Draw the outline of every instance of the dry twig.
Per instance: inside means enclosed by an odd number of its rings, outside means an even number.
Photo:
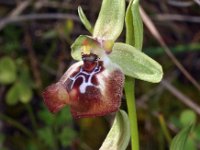
[[[177,59],[173,54],[169,48],[166,44],[158,31],[153,23],[149,17],[141,7],[140,8],[140,13],[143,20],[145,24],[150,31],[151,33],[164,49],[166,53],[171,59],[174,63],[184,75],[200,92],[200,86],[199,84],[191,75],[183,66]]]
[[[26,0],[22,2],[9,14],[9,17],[14,17],[19,15],[29,6],[32,1],[33,0]]]
[[[195,3],[192,1],[182,1],[172,0],[168,0],[167,3],[174,6],[179,7],[188,7],[193,5]]]
[[[76,10],[77,8],[77,6],[72,5],[68,2],[64,2],[66,1],[62,2],[52,1],[47,0],[43,0],[41,1],[37,1],[34,3],[34,7],[37,9],[40,9],[45,7],[49,8],[48,7],[52,8],[63,9],[72,9]]]
[[[200,0],[192,0],[199,5],[200,5]]]
[[[170,76],[165,79],[163,79],[159,85],[155,88],[153,89],[148,93],[144,95],[138,99],[137,100],[137,106],[141,107],[146,108],[145,104],[148,99],[149,101],[149,97],[155,94],[156,93],[162,92],[162,91],[166,89],[172,94],[176,97],[183,103],[187,106],[194,110],[199,116],[200,114],[200,106],[198,106],[195,102],[194,104],[194,100],[191,99],[185,95],[170,83],[176,78],[177,74],[175,71],[174,73],[170,74]]]
[[[26,0],[28,1],[24,1],[19,4],[16,8],[12,10],[10,14],[4,19],[0,20],[0,30],[6,26],[7,24],[6,20],[10,20],[14,19],[19,15],[28,7],[32,0]]]
[[[42,86],[42,82],[40,73],[38,60],[32,45],[32,41],[31,36],[30,38],[28,31],[25,36],[25,45],[28,51],[28,55],[30,62],[31,67],[33,75],[35,79],[36,87],[40,90]]]
[[[69,14],[57,13],[48,13],[46,14],[35,14],[23,15],[12,17],[8,17],[0,20],[0,31],[2,30],[4,26],[11,23],[20,22],[34,20],[42,20],[57,19],[61,19],[66,20],[64,19],[69,19],[79,22],[81,21],[79,20],[78,16]]]
[[[182,102],[186,105],[192,109],[199,115],[200,115],[200,106],[199,106],[195,103],[193,102],[195,101],[191,99],[182,93],[176,88],[171,84],[165,80],[162,80],[161,83],[165,88],[169,91]]]
[[[159,84],[159,85],[149,91],[143,95],[141,97],[137,98],[137,106],[145,108],[148,107],[144,104],[150,99],[150,97],[156,94],[161,93],[165,90],[165,87],[161,84]],[[165,79],[166,81],[170,83],[176,79],[178,75],[178,73],[179,72],[175,71],[173,72],[168,75],[167,76]]]
[[[181,15],[177,14],[158,14],[154,16],[154,19],[161,21],[180,21],[189,22],[196,23],[200,23],[200,17],[194,16]]]

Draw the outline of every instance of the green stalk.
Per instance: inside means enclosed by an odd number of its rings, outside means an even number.
[[[159,114],[158,116],[159,122],[161,126],[161,128],[166,139],[169,145],[171,143],[172,139],[170,134],[167,128],[166,122],[163,116],[164,115]]]
[[[32,126],[36,132],[37,129],[37,125],[35,115],[34,115],[32,107],[31,108],[30,104],[26,104],[26,108],[28,112],[28,114],[30,118],[32,125]]]
[[[131,45],[140,50],[142,49],[143,37],[143,27],[142,20],[140,16],[139,9],[139,0],[130,0],[129,3],[128,7],[126,11],[125,24],[126,22],[126,43]],[[130,122],[131,134],[131,142],[132,150],[139,150],[139,137],[138,133],[137,114],[136,110],[135,93],[135,79],[134,79],[130,77],[126,77],[125,82],[125,92],[128,110],[128,114]]]
[[[5,115],[1,113],[0,114],[0,119],[4,120],[5,121],[18,129],[26,135],[30,137],[33,137],[31,131],[29,131],[26,127],[15,120],[6,115]]]
[[[139,150],[139,139],[138,132],[137,115],[136,110],[135,95],[134,90],[135,92],[135,80],[133,78],[126,76],[125,83],[125,88],[124,86],[126,98],[128,110],[128,114],[130,122],[131,136],[131,142],[132,150]]]

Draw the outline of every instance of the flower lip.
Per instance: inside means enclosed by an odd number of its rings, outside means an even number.
[[[102,50],[102,55],[98,55],[93,53],[85,54],[82,55],[82,60],[72,65],[61,78],[57,83],[52,85],[47,88],[43,94],[44,101],[47,106],[51,112],[56,112],[65,106],[69,104],[71,110],[72,116],[75,118],[90,117],[103,116],[110,113],[115,112],[119,109],[121,102],[122,92],[124,79],[124,75],[119,67],[110,61],[106,54]]]

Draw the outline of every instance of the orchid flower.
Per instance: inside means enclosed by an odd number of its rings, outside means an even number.
[[[101,116],[118,111],[120,106],[124,81],[124,74],[136,78],[152,82],[159,82],[162,77],[162,69],[159,64],[149,57],[130,45],[121,43],[114,43],[121,33],[123,28],[125,15],[125,0],[103,0],[102,6],[97,20],[94,27],[91,26],[81,8],[78,9],[80,18],[85,26],[92,34],[92,36],[80,35],[71,46],[73,59],[79,60],[68,69],[57,83],[51,85],[44,90],[43,94],[44,102],[52,113],[56,112],[65,106],[69,105],[73,118],[90,117]]]
[[[43,95],[45,102],[48,107],[52,112],[56,112],[66,105],[69,105],[71,109],[71,112],[74,118],[97,116],[105,115],[106,114],[117,111],[120,106],[121,99],[124,79],[124,75],[119,67],[115,64],[111,62],[106,53],[102,50],[87,44],[87,39],[83,43],[82,60],[72,65],[65,73],[57,83],[50,86],[44,91]],[[101,44],[95,43],[99,46]]]

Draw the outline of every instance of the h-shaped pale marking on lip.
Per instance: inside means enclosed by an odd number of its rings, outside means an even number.
[[[92,82],[92,80],[91,82],[93,76],[101,71],[101,66],[99,66],[99,62],[97,60],[97,64],[91,73],[89,73],[85,71],[84,72],[82,66],[80,70],[74,77],[70,77],[68,78],[72,80],[71,88],[70,86],[71,90],[72,89],[74,85],[75,82],[79,77],[83,79],[83,80],[79,88],[80,92],[81,93],[85,93],[86,91],[87,86],[92,86],[96,87]],[[89,76],[88,81],[86,81],[86,76]],[[84,75],[79,75],[82,73]]]

